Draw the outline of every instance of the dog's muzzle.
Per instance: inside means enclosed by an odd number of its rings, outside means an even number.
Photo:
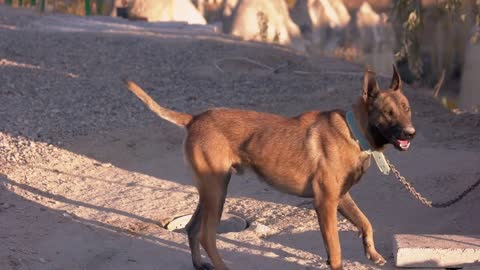
[[[398,136],[393,136],[393,144],[398,148],[403,151],[408,150],[409,146],[410,146],[410,142],[414,137],[416,133],[415,129],[412,125],[408,127],[404,128],[399,132],[397,132]]]

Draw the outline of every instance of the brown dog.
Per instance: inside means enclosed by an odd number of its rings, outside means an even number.
[[[133,82],[126,81],[129,88],[136,95],[157,115],[187,130],[184,149],[186,159],[193,169],[199,194],[199,203],[193,216],[187,227],[190,248],[195,269],[227,269],[217,250],[216,243],[216,228],[221,217],[231,173],[240,171],[244,167],[253,169],[257,175],[271,185],[285,192],[299,196],[314,198],[314,204],[330,263],[332,269],[342,269],[341,252],[337,224],[337,210],[357,227],[363,236],[363,242],[367,258],[380,265],[386,262],[374,247],[372,226],[367,218],[356,205],[348,192],[351,187],[358,182],[370,164],[370,153],[362,148],[347,124],[344,111],[338,110],[323,112],[313,111],[291,118],[260,112],[221,108],[208,110],[195,116],[174,111],[161,107]],[[385,145],[392,144],[399,150],[407,150],[415,131],[411,122],[411,114],[407,98],[403,95],[400,77],[395,67],[391,84],[388,90],[380,91],[373,72],[367,71],[364,77],[362,97],[351,107],[356,125],[370,145],[372,150],[382,150]],[[200,243],[206,251],[214,266],[202,261],[200,251]]]

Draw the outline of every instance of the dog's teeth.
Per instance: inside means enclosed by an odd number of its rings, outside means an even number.
[[[406,140],[397,140],[398,145],[403,149],[407,149],[409,146],[410,145],[410,141]]]

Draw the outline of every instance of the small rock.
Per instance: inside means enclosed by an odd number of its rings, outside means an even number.
[[[7,203],[8,204],[3,204],[1,207],[1,208],[6,209],[13,207],[15,205],[11,204]]]
[[[273,229],[267,226],[257,222],[253,222],[255,223],[252,223],[252,228],[258,236],[263,237],[267,237],[275,233]]]
[[[265,257],[276,258],[280,257],[279,256],[278,254],[271,252],[267,252],[263,254]]]
[[[47,262],[44,258],[40,257],[39,260],[40,262],[45,263]]]

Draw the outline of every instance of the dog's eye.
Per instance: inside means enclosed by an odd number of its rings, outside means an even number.
[[[392,109],[389,109],[383,112],[386,114],[386,115],[391,117],[391,115],[392,117],[394,113]]]

